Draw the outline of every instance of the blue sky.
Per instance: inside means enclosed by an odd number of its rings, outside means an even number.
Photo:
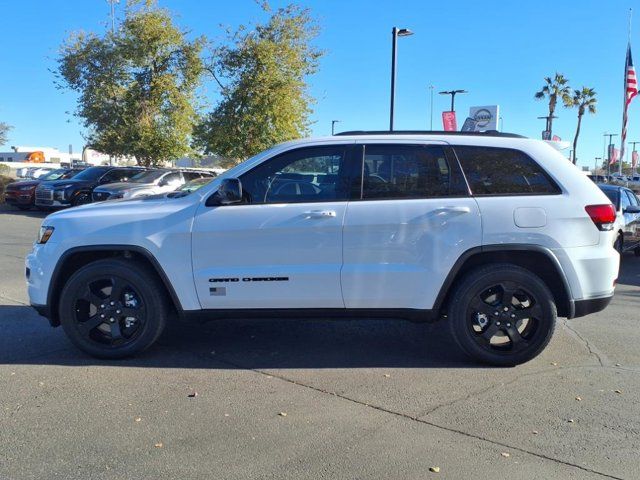
[[[585,85],[595,88],[599,94],[598,115],[585,116],[578,149],[579,164],[593,165],[593,158],[603,154],[603,131],[621,132],[624,59],[627,39],[628,1],[563,0],[559,1],[449,1],[300,0],[300,4],[310,7],[322,28],[315,44],[326,51],[319,72],[309,79],[312,94],[317,100],[313,117],[313,135],[329,135],[333,118],[341,121],[337,129],[387,129],[389,112],[390,29],[395,25],[412,29],[416,35],[399,39],[396,111],[396,129],[424,129],[429,127],[429,84],[435,85],[435,91],[463,87],[471,93],[455,99],[460,124],[472,105],[500,104],[505,130],[538,138],[545,123],[535,117],[547,114],[547,104],[533,99],[534,92],[541,86],[543,77],[558,71],[564,73],[575,88]],[[14,126],[8,144],[0,147],[4,152],[11,145],[53,146],[66,151],[70,143],[77,152],[84,144],[80,122],[69,114],[75,107],[75,95],[55,89],[52,73],[59,45],[72,30],[104,31],[110,10],[106,0],[26,1],[0,0],[3,17],[3,45],[0,68],[0,119]],[[253,0],[160,0],[160,4],[176,14],[178,24],[196,35],[204,34],[214,41],[223,39],[221,24],[231,26],[265,20],[265,15]],[[573,140],[577,111],[560,108],[553,132],[566,140]],[[639,98],[631,104],[628,140],[640,140]],[[441,128],[440,111],[448,109],[449,99],[436,93],[434,100],[434,128]],[[632,40],[636,59],[640,63],[640,8]],[[212,103],[216,99],[215,85],[208,84],[205,93]],[[271,1],[273,8],[290,2]]]

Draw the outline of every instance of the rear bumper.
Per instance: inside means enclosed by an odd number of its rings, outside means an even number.
[[[607,296],[589,299],[578,300],[574,301],[574,313],[572,318],[576,318],[581,317],[604,310],[608,306],[614,296],[612,295]]]

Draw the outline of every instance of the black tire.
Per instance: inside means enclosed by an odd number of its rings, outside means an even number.
[[[634,250],[634,254],[636,257],[640,257],[640,247],[636,247]]]
[[[624,246],[623,239],[623,234],[619,233],[614,244],[614,248],[621,256],[623,253]]]
[[[74,198],[72,202],[71,202],[73,207],[88,204],[92,202],[91,195],[90,193],[86,192],[79,192]]]
[[[469,356],[481,362],[498,366],[512,366],[526,362],[534,358],[547,346],[554,332],[557,315],[556,307],[552,293],[543,281],[529,270],[510,264],[497,264],[490,266],[481,267],[466,274],[463,280],[456,285],[449,303],[448,319],[452,335],[461,350]]]
[[[156,273],[143,263],[118,259],[108,259],[93,262],[81,268],[70,277],[61,293],[59,312],[62,327],[73,344],[86,353],[99,358],[117,359],[131,356],[141,352],[150,347],[160,336],[166,324],[169,310],[164,287],[157,277]]]

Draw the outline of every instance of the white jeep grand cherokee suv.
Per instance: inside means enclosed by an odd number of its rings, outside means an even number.
[[[25,263],[30,303],[55,326],[62,325],[73,344],[96,357],[117,358],[139,353],[155,342],[173,311],[179,320],[283,315],[335,317],[344,314],[432,321],[443,319],[463,351],[480,361],[498,365],[515,365],[536,357],[550,341],[557,316],[573,318],[604,309],[613,297],[620,259],[612,245],[615,210],[601,190],[547,143],[509,134],[455,134],[416,132],[352,132],[328,138],[300,140],[278,145],[242,163],[195,192],[89,205],[52,214],[43,221],[39,237]]]

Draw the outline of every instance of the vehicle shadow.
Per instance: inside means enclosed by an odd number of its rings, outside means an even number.
[[[16,216],[36,218],[45,218],[49,214],[53,211],[43,211],[35,209],[27,210],[21,210],[15,207],[7,205],[2,205],[2,208],[0,208],[0,216],[10,217],[12,216]]]
[[[430,324],[418,324],[392,319],[325,320],[307,319],[279,319],[215,320],[202,325],[172,322],[156,344],[147,351],[133,358],[116,361],[98,360],[82,353],[70,344],[61,328],[53,329],[28,306],[0,306],[0,321],[4,334],[0,341],[0,364],[77,366],[100,365],[151,368],[261,369],[406,368],[460,368],[479,367],[458,350],[444,323]]]
[[[627,253],[622,256],[618,281],[618,284],[640,287],[640,258],[635,257],[634,253]]]

